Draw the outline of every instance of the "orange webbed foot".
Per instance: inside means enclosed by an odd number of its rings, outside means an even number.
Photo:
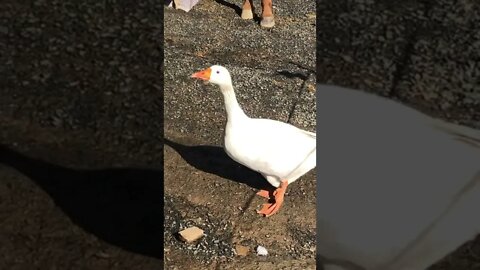
[[[257,195],[262,197],[265,198],[269,199],[270,197],[270,192],[266,190],[261,190],[255,194],[257,194]]]
[[[288,181],[286,180],[284,181],[283,181],[279,188],[276,189],[273,194],[274,198],[273,197],[274,201],[273,203],[269,203],[263,204],[263,206],[261,210],[257,211],[258,214],[261,214],[267,217],[271,216],[279,211],[280,208],[283,203],[284,199],[284,195],[286,191],[286,189],[288,185]],[[257,193],[259,195],[263,197],[266,197],[263,195],[269,195],[269,194],[268,191],[261,190],[261,191]]]

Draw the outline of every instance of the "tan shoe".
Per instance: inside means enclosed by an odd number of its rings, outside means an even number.
[[[249,19],[253,19],[253,13],[252,9],[242,9],[241,18],[246,20]]]
[[[273,16],[269,16],[263,17],[260,23],[261,27],[267,28],[271,28],[275,25],[274,16],[272,15]]]

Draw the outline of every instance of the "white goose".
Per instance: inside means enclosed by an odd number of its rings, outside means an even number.
[[[227,114],[227,122],[225,130],[224,145],[225,151],[232,159],[245,166],[262,174],[271,185],[277,188],[273,193],[274,202],[264,204],[262,209],[258,213],[268,217],[276,213],[284,201],[284,196],[287,186],[315,167],[316,163],[316,133],[305,131],[287,123],[268,119],[257,119],[248,117],[237,102],[230,74],[227,69],[221,66],[215,65],[202,71],[194,73],[191,77],[206,81],[218,85],[223,95]],[[261,190],[256,194],[266,198],[270,198],[269,191]]]

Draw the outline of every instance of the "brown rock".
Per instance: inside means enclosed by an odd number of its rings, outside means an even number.
[[[249,251],[249,247],[244,246],[240,245],[236,245],[235,248],[236,254],[239,256],[245,256],[247,255]]]
[[[313,84],[309,84],[308,83],[307,88],[310,92],[315,92],[316,90],[315,86]]]
[[[204,231],[201,229],[195,226],[188,228],[179,232],[179,234],[182,240],[188,243],[194,242],[204,236]]]

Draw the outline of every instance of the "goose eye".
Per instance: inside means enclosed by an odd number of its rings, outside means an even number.
[[[217,71],[215,72],[218,74],[221,72]]]

